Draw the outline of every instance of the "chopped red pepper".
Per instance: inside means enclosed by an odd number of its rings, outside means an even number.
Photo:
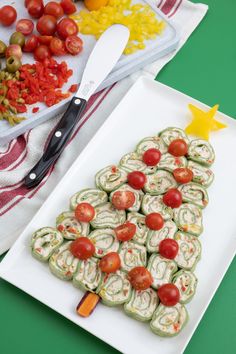
[[[39,111],[39,107],[35,107],[32,109],[32,113],[37,113]]]
[[[77,92],[78,88],[78,85],[76,84],[75,84],[71,85],[71,87],[69,89],[70,92],[73,93]]]

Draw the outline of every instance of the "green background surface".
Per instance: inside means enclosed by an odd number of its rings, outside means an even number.
[[[235,101],[236,91],[235,87],[236,79],[236,0],[204,0],[210,7],[205,18],[179,53],[162,71],[158,76],[158,80],[187,94],[209,105],[220,103],[220,111],[236,118],[236,108]],[[32,298],[4,281],[0,280],[0,354],[40,354],[44,353],[71,354],[86,354],[90,353],[97,354],[115,354],[117,351]],[[234,260],[187,348],[184,354],[230,354],[236,353],[236,308],[235,304],[236,294],[236,260]]]

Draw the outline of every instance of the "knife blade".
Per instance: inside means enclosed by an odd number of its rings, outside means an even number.
[[[71,136],[75,126],[81,118],[89,99],[103,81],[112,70],[122,54],[128,41],[130,33],[128,28],[122,25],[116,24],[108,28],[100,37],[91,53],[86,65],[82,78],[80,86],[78,91],[71,101],[65,113],[55,128],[44,153],[42,157],[26,176],[24,182],[27,188],[32,188],[38,185],[46,175],[50,168],[59,157],[63,151],[68,141]]]

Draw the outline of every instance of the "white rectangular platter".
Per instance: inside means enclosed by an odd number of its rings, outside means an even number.
[[[157,354],[179,354],[183,352],[222,279],[235,253],[236,247],[236,229],[234,201],[236,197],[235,181],[236,169],[236,159],[232,152],[236,150],[236,121],[221,113],[217,113],[217,119],[222,120],[228,124],[228,128],[212,135],[211,141],[216,152],[216,161],[214,165],[215,181],[209,190],[210,204],[204,212],[204,231],[200,238],[202,245],[202,260],[197,264],[196,272],[199,282],[196,294],[191,303],[186,306],[191,319],[178,337],[172,338],[161,338],[153,334],[150,330],[148,324],[144,324],[127,317],[120,308],[109,308],[100,303],[90,318],[84,319],[76,315],[75,308],[83,293],[73,287],[71,283],[63,282],[52,275],[46,265],[40,263],[31,256],[29,245],[31,234],[38,228],[49,225],[53,226],[57,215],[68,208],[68,202],[71,195],[82,188],[94,186],[94,176],[97,171],[109,164],[116,164],[125,153],[133,150],[137,142],[146,136],[151,136],[165,128],[171,126],[185,127],[191,116],[187,106],[190,102],[205,110],[207,106],[187,96],[164,85],[146,78],[141,78],[134,85],[84,150],[21,235],[0,265],[0,276],[72,321],[124,353],[131,354]]]
[[[154,5],[152,0],[133,0],[132,3],[136,3],[149,4],[155,13],[157,18],[165,21],[166,26],[162,34],[154,40],[146,41],[146,48],[131,55],[122,55],[119,61],[113,70],[98,89],[98,91],[107,87],[145,66],[172,51],[177,47],[179,40],[179,35],[177,30],[171,21]],[[0,145],[4,144],[28,130],[33,128],[38,125],[62,112],[69,98],[49,108],[42,104],[36,104],[29,107],[28,113],[24,114],[27,119],[19,124],[12,127],[4,120],[0,121]],[[77,56],[69,56],[57,57],[56,60],[60,61],[65,60],[69,68],[73,69],[73,75],[69,80],[67,84],[62,87],[65,93],[71,85],[80,82],[85,65],[90,54],[96,42],[93,36],[84,35],[78,34],[83,39],[84,45],[83,52]],[[24,0],[18,0],[11,3],[16,8],[18,15],[18,19],[23,18],[29,18],[27,11],[24,7]],[[15,24],[9,27],[0,26],[0,40],[2,40],[7,44],[10,36],[15,30]],[[32,54],[23,53],[24,63],[30,63],[34,62]],[[32,114],[31,111],[34,106],[41,107],[37,114]],[[81,2],[77,3],[78,11],[85,7]],[[8,0],[1,0],[1,6],[10,4]],[[50,0],[44,0],[45,4]],[[33,33],[37,34],[36,29]]]

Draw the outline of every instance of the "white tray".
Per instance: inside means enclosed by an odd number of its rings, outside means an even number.
[[[177,30],[170,20],[149,0],[133,0],[133,3],[148,3],[153,9],[156,14],[156,17],[165,21],[166,27],[162,34],[155,39],[146,42],[146,49],[128,56],[122,55],[119,61],[114,69],[111,73],[105,80],[99,88],[98,91],[107,87],[145,66],[172,51],[177,47],[179,40],[179,35]],[[30,106],[28,113],[24,115],[27,119],[16,126],[12,127],[5,121],[0,121],[0,145],[4,144],[28,130],[38,125],[62,112],[66,104],[69,100],[67,99],[54,106],[48,108],[42,104],[36,104],[41,110],[35,114],[30,113],[33,106]],[[73,84],[80,82],[84,67],[95,43],[95,40],[93,36],[86,36],[80,35],[84,42],[84,49],[80,56],[66,56],[56,58],[58,61],[65,60],[70,68],[74,71],[73,75],[69,80],[68,84],[63,87],[64,92]],[[23,6],[24,0],[14,2],[14,6],[17,10],[18,18],[29,18],[27,11]],[[0,39],[5,41],[6,43],[11,33],[15,31],[15,24],[10,27],[0,27]],[[33,55],[24,53],[24,62],[33,63]],[[10,4],[8,0],[1,1],[1,6]],[[81,3],[76,6],[80,9],[84,6]],[[50,0],[46,0],[45,3],[49,1]]]
[[[160,338],[152,333],[147,324],[140,323],[126,316],[120,308],[109,308],[100,303],[90,318],[86,319],[77,316],[74,309],[83,293],[73,287],[72,283],[63,282],[52,275],[47,266],[34,259],[30,254],[29,243],[31,235],[36,229],[48,225],[54,225],[56,216],[62,211],[67,210],[69,197],[80,189],[93,186],[95,172],[107,165],[117,163],[122,155],[133,150],[136,143],[144,137],[152,135],[169,126],[175,126],[184,127],[191,118],[187,106],[190,102],[204,109],[208,107],[192,98],[161,84],[143,77],[138,80],[84,150],[21,235],[0,265],[0,276],[72,321],[124,353],[135,354],[179,354],[183,352],[222,279],[235,253],[236,247],[236,230],[234,202],[236,198],[235,180],[236,170],[236,159],[232,153],[236,148],[236,122],[222,113],[217,113],[217,118],[221,119],[228,124],[228,128],[218,133],[213,133],[211,141],[216,151],[216,161],[214,165],[215,181],[209,190],[210,204],[204,212],[204,232],[200,238],[202,245],[202,258],[197,267],[196,272],[199,282],[195,297],[187,307],[191,319],[180,335],[174,338]]]

